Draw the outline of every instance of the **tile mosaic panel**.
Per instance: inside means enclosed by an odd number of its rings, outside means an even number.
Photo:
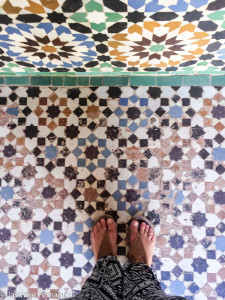
[[[0,88],[0,252],[0,299],[62,299],[78,293],[94,265],[94,258],[90,246],[90,230],[95,219],[104,212],[111,214],[118,223],[118,256],[124,262],[128,249],[128,225],[133,215],[143,212],[154,223],[157,236],[157,241],[153,262],[153,269],[167,294],[185,295],[187,299],[216,300],[224,299],[225,261],[225,163],[225,88],[220,86],[174,86],[154,87],[150,86],[116,87],[109,86],[71,87],[6,86]]]
[[[201,73],[224,72],[225,50],[225,6],[224,1],[216,0],[172,0],[168,2],[161,0],[73,0],[25,0],[17,2],[10,0],[0,0],[0,62],[1,72],[18,74],[23,73],[31,74],[35,72],[92,72],[96,73],[103,72],[168,72]]]

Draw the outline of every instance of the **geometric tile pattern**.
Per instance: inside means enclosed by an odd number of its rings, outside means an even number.
[[[0,67],[2,73],[26,74],[50,72],[98,72],[137,72],[142,71],[159,72],[163,71],[168,73],[178,71],[189,73],[203,72],[208,73],[225,71],[225,5],[223,1],[213,0],[172,0],[168,2],[161,0],[117,0],[113,1],[109,0],[54,0],[50,1],[44,0],[25,0],[15,4],[13,0],[0,0],[1,11],[0,26]]]
[[[147,86],[131,87],[127,86],[117,87],[102,86],[98,87],[73,87],[69,88],[45,87],[6,86],[1,88],[0,97],[0,164],[1,168],[0,185],[0,288],[2,300],[7,294],[17,299],[48,299],[62,299],[78,293],[94,265],[93,253],[90,248],[90,231],[94,220],[104,212],[111,214],[118,223],[117,253],[124,263],[129,249],[126,237],[129,222],[133,215],[143,212],[154,223],[157,236],[157,242],[153,260],[153,269],[167,294],[185,295],[187,299],[224,299],[225,261],[225,119],[225,88],[217,86],[173,86],[151,87]],[[9,1],[6,8],[11,9]]]

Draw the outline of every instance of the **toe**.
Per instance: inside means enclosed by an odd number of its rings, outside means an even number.
[[[114,231],[115,229],[115,225],[116,225],[113,219],[109,218],[108,218],[106,222],[107,222],[108,231]]]
[[[95,225],[94,232],[96,235],[99,231],[97,227],[98,226],[96,226]]]
[[[96,226],[99,232],[102,228],[102,226],[100,222],[98,222]]]
[[[142,222],[141,224],[140,231],[143,235],[144,232],[146,227],[146,223]]]
[[[153,234],[153,231],[151,227],[149,227],[148,233],[148,237],[150,237],[151,238]]]
[[[146,225],[144,233],[147,235],[149,231],[149,225]]]
[[[104,229],[105,231],[106,227],[106,224],[105,219],[101,219],[100,222],[103,230]]]
[[[135,220],[131,222],[130,227],[131,233],[137,233],[139,228],[139,222]]]

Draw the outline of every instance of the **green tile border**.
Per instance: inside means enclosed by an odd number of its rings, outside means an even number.
[[[172,75],[170,76],[160,76],[156,77],[156,85],[159,86],[181,86],[183,81],[182,78],[183,80],[182,76],[176,76]]]
[[[50,76],[31,76],[30,81],[31,85],[38,86],[51,86],[52,84],[51,79],[53,78]]]
[[[5,79],[2,75],[0,78],[0,85],[4,85],[5,83]]]
[[[183,76],[183,85],[210,85],[210,76],[208,75],[186,75],[188,76]]]
[[[0,85],[9,85],[13,85],[48,86],[59,87],[66,86],[64,87],[85,86],[186,86],[193,85],[197,86],[216,85],[220,85],[225,86],[225,75],[209,75],[205,74],[199,75],[200,74],[190,75],[177,74],[171,75],[159,75],[161,76],[137,74],[128,76],[121,73],[119,77],[119,75],[111,76],[113,75],[100,75],[84,76],[82,73],[82,76],[69,75],[67,76],[57,74],[49,76],[40,76],[32,75],[28,76],[18,75],[12,75],[2,76],[0,73]]]
[[[77,77],[71,76],[72,77],[65,76],[64,79],[64,86],[76,86],[77,84]]]
[[[214,85],[223,85],[221,86],[225,85],[225,75],[219,75],[217,76],[212,76],[211,80],[211,84]]]
[[[140,85],[147,86],[156,85],[156,77],[154,76],[131,76],[130,79],[130,85],[133,86],[142,86]]]
[[[63,76],[58,76],[56,77],[52,77],[52,86],[63,86],[64,84],[64,80]]]
[[[8,85],[29,85],[30,81],[29,80],[29,76],[5,76],[5,84]]]
[[[129,82],[129,76],[119,76],[121,77],[115,76],[104,76],[103,83],[104,86],[127,86]]]

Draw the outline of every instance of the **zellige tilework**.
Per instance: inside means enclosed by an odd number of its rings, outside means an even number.
[[[124,262],[128,247],[126,234],[132,215],[143,212],[153,222],[157,236],[157,241],[153,263],[153,269],[167,294],[183,295],[188,299],[224,299],[225,259],[225,188],[225,138],[225,88],[221,86],[118,86],[62,87],[13,86],[0,87],[0,164],[1,168],[0,191],[0,294],[2,299],[14,298],[19,299],[46,299],[45,295],[50,295],[48,299],[61,299],[78,293],[94,265],[93,253],[90,248],[90,231],[95,219],[104,212],[111,214],[118,223],[118,255]],[[33,295],[22,297],[21,293]],[[51,5],[59,3],[52,1]]]
[[[65,73],[69,72],[80,73],[88,72],[94,74],[111,72],[167,72],[164,74],[172,74],[182,72],[189,74],[203,73],[210,74],[217,71],[224,75],[225,47],[225,23],[224,19],[225,11],[224,1],[214,0],[171,0],[167,3],[163,0],[142,0],[138,1],[126,0],[59,0],[32,0],[27,0],[14,2],[9,0],[1,0],[0,5],[1,12],[0,25],[0,71],[7,74],[32,74],[37,75],[43,73]]]

